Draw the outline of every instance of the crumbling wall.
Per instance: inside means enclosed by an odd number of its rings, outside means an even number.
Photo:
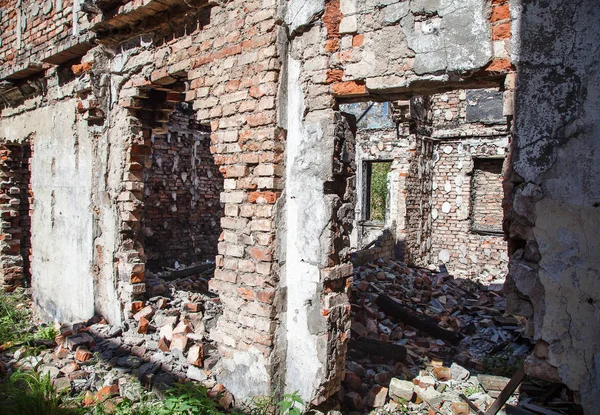
[[[527,2],[515,2],[513,7],[520,15],[513,59],[518,71],[515,107],[515,121],[509,174],[505,186],[506,202],[505,229],[509,238],[510,267],[506,290],[508,311],[524,317],[528,323],[526,333],[536,344],[534,354],[526,361],[526,369],[533,374],[554,380],[561,380],[569,387],[579,392],[586,413],[596,413],[600,395],[600,347],[598,309],[600,290],[600,248],[598,234],[600,230],[600,174],[598,160],[600,149],[600,126],[597,119],[600,109],[600,84],[597,46],[600,42],[599,9],[596,1],[586,0],[575,3],[568,1],[547,2],[535,0]]]
[[[210,133],[196,122],[194,113],[188,103],[177,104],[176,111],[171,114],[167,134],[157,134],[152,137],[152,165],[144,170],[144,208],[142,223],[147,269],[156,270],[162,267],[173,267],[175,262],[188,265],[207,260],[213,261],[217,253],[217,245],[220,232],[220,219],[223,213],[219,199],[223,186],[223,179],[210,152]]]
[[[80,10],[79,3],[68,0],[7,0],[0,3],[0,74],[0,78],[20,79],[44,71],[48,66],[44,67],[44,63],[60,64],[77,58],[81,56],[92,47],[91,41],[94,36],[88,32],[88,21]]]
[[[90,200],[92,180],[92,137],[87,129],[87,123],[77,119],[77,100],[71,99],[56,104],[51,107],[45,107],[8,118],[3,117],[0,127],[0,138],[17,142],[33,136],[36,149],[31,162],[32,175],[31,183],[34,200],[32,219],[32,256],[31,261],[32,283],[36,304],[51,316],[61,321],[76,321],[91,318],[94,314],[93,279],[81,277],[90,275],[92,264],[93,218]]]
[[[32,209],[31,173],[30,169],[31,147],[29,140],[17,143],[4,141],[0,148],[1,155],[0,172],[2,183],[0,187],[1,213],[0,225],[2,230],[0,249],[2,254],[1,265],[2,272],[0,276],[1,287],[6,290],[13,290],[20,286],[31,284],[30,264],[31,244],[31,215]]]
[[[328,252],[342,248],[331,245],[332,241],[318,237],[317,229],[329,229],[329,221],[337,221],[327,213],[332,211],[322,186],[328,175],[335,119],[334,112],[336,101],[369,100],[369,94],[376,94],[379,101],[384,95],[388,100],[405,99],[420,92],[452,88],[452,83],[498,82],[497,74],[509,69],[504,65],[492,66],[498,60],[492,51],[492,32],[489,19],[488,1],[453,1],[438,7],[428,3],[376,1],[360,2],[353,0],[313,1],[309,2],[292,0],[283,3],[286,7],[281,10],[288,32],[286,107],[282,109],[282,124],[287,129],[286,224],[287,231],[282,282],[287,288],[284,336],[288,339],[285,390],[290,391],[299,390],[303,399],[318,405],[339,389],[340,356],[327,354],[319,327],[324,324],[331,340],[338,331],[340,321],[329,318],[348,305],[343,303],[330,304],[320,293],[329,275],[335,275],[340,283],[349,277],[352,268],[344,263],[331,267],[315,252]],[[303,193],[293,190],[297,169],[308,169],[311,174],[302,181]],[[300,366],[311,375],[296,376]],[[310,214],[302,214],[304,206],[310,206]],[[464,75],[478,72],[478,76],[469,79]],[[302,342],[296,340],[296,333],[303,333]],[[346,337],[338,335],[336,341],[344,343]],[[306,245],[305,240],[311,240],[312,245]],[[302,157],[297,159],[300,146]],[[298,230],[303,233],[289,236]]]
[[[427,136],[417,135],[409,167],[406,183],[406,230],[405,242],[406,248],[405,261],[410,264],[422,266],[429,266],[429,256],[432,244],[431,236],[432,228],[432,217],[430,213],[432,208],[433,152],[434,145]]]
[[[119,276],[126,312],[130,313],[134,302],[143,298],[144,284],[145,254],[139,221],[142,213],[144,185],[138,166],[148,161],[152,133],[163,132],[168,118],[158,114],[154,121],[136,117],[147,103],[149,90],[167,91],[167,105],[157,113],[169,113],[169,102],[187,101],[192,105],[199,123],[211,126],[211,152],[224,180],[219,202],[224,204],[224,215],[221,219],[222,239],[218,244],[217,268],[209,286],[220,294],[224,311],[211,335],[218,345],[222,361],[217,370],[219,379],[236,395],[246,396],[271,394],[276,362],[273,358],[274,335],[277,324],[275,304],[278,292],[277,257],[274,220],[276,203],[282,190],[282,135],[277,127],[275,106],[280,64],[277,53],[275,24],[276,10],[272,4],[236,1],[181,15],[181,29],[173,33],[166,24],[160,23],[155,36],[136,36],[116,47],[117,53],[110,63],[114,83],[120,86],[114,99],[123,117],[112,127],[128,129],[125,151],[128,155],[122,179],[125,185],[120,196],[122,213]],[[123,33],[109,28],[108,40]]]
[[[352,247],[360,249],[382,235],[383,230],[395,228],[404,229],[404,215],[405,205],[404,200],[405,180],[412,148],[414,144],[414,136],[410,129],[408,122],[397,122],[394,116],[394,108],[392,103],[386,102],[362,102],[340,105],[340,109],[356,117],[357,123],[356,147],[357,183],[357,197],[355,213],[356,222],[353,231]],[[388,190],[385,223],[371,222],[367,216],[368,180],[365,162],[375,162],[377,161],[391,161],[392,165],[388,174]],[[404,250],[403,241],[398,241],[398,254],[402,255]],[[391,258],[395,255],[392,249]]]

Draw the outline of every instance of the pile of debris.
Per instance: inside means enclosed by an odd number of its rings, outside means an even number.
[[[41,342],[40,345],[49,347],[36,356],[28,356],[28,347],[9,347],[0,354],[0,366],[10,372],[20,369],[48,373],[58,390],[70,389],[72,395],[85,394],[84,405],[90,405],[100,402],[117,404],[123,397],[137,402],[146,390],[163,391],[170,388],[175,382],[194,380],[205,386],[214,397],[218,395],[221,405],[226,408],[232,405],[233,397],[222,385],[218,384],[211,370],[218,361],[217,351],[207,335],[221,312],[220,300],[207,292],[200,293],[178,290],[185,278],[195,278],[191,276],[162,283],[164,295],[151,298],[147,301],[134,303],[134,315],[120,327],[108,325],[102,318],[96,317],[86,322],[62,327],[54,342]]]
[[[513,390],[520,384],[523,378],[521,362],[530,351],[530,345],[521,335],[521,329],[516,319],[504,315],[505,300],[497,285],[486,287],[472,280],[452,278],[442,265],[441,272],[407,266],[403,263],[381,259],[356,268],[351,294],[352,314],[352,337],[349,346],[343,394],[343,405],[347,414],[376,413],[426,413],[467,415],[472,411],[496,410],[493,403],[510,381],[509,377],[484,375],[487,370],[497,374],[522,377]],[[514,405],[527,399],[524,386],[511,397],[501,397],[504,402]]]

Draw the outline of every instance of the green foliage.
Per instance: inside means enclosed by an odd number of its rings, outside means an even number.
[[[58,332],[54,326],[50,325],[45,327],[40,327],[35,335],[36,340],[37,339],[50,340],[54,340],[55,338],[58,334]]]
[[[471,397],[470,396],[480,392],[483,392],[483,390],[480,385],[471,385],[465,389],[465,394],[467,397]]]
[[[159,401],[147,398],[141,402],[135,403],[128,399],[125,399],[115,406],[117,407],[111,410],[107,410],[104,404],[100,404],[92,408],[90,415],[105,415],[109,414],[114,415],[153,415],[155,414],[160,403]]]
[[[300,415],[303,404],[302,400],[298,394],[298,390],[290,394],[284,394],[283,399],[276,404],[279,406],[281,415]]]
[[[29,309],[26,305],[27,298],[23,291],[16,291],[12,293],[5,293],[0,290],[0,344],[10,341],[15,342],[25,341],[33,338],[32,334],[28,332],[30,325],[30,319],[31,315]]]
[[[0,415],[77,415],[82,414],[81,409],[70,407],[65,392],[58,392],[52,383],[48,374],[41,376],[35,373],[30,373],[16,372],[9,379],[0,390]]]
[[[275,399],[273,395],[263,396],[253,397],[249,402],[244,405],[242,413],[246,415],[277,415],[277,404]]]
[[[385,221],[386,203],[388,194],[387,183],[387,175],[391,168],[391,162],[375,162],[371,164],[370,199],[370,220],[377,221]]]
[[[191,384],[178,385],[174,388],[169,390],[162,406],[156,410],[155,414],[160,415],[221,415],[225,413],[219,410],[217,402],[210,397],[206,388],[202,386],[198,386]]]

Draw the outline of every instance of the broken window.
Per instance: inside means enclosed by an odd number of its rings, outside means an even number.
[[[386,214],[388,197],[388,187],[387,180],[389,171],[390,173],[392,161],[365,161],[363,167],[365,182],[364,202],[365,210],[364,220],[379,222],[384,222],[386,218]]]
[[[502,185],[502,171],[503,159],[483,158],[478,158],[474,160],[474,167],[471,196],[472,201],[471,208],[471,230],[475,232],[490,233],[501,233],[503,216],[502,203],[503,194]]]

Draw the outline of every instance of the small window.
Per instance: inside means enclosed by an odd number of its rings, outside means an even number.
[[[392,161],[368,161],[364,163],[364,169],[365,189],[363,202],[365,207],[363,219],[376,222],[385,222],[386,214],[388,195],[388,185],[387,181],[388,175],[391,169]]]
[[[474,160],[474,168],[471,197],[472,201],[471,208],[471,231],[482,233],[502,233],[502,228],[503,213],[502,204],[503,195],[502,182],[502,171],[503,159],[479,158]]]

